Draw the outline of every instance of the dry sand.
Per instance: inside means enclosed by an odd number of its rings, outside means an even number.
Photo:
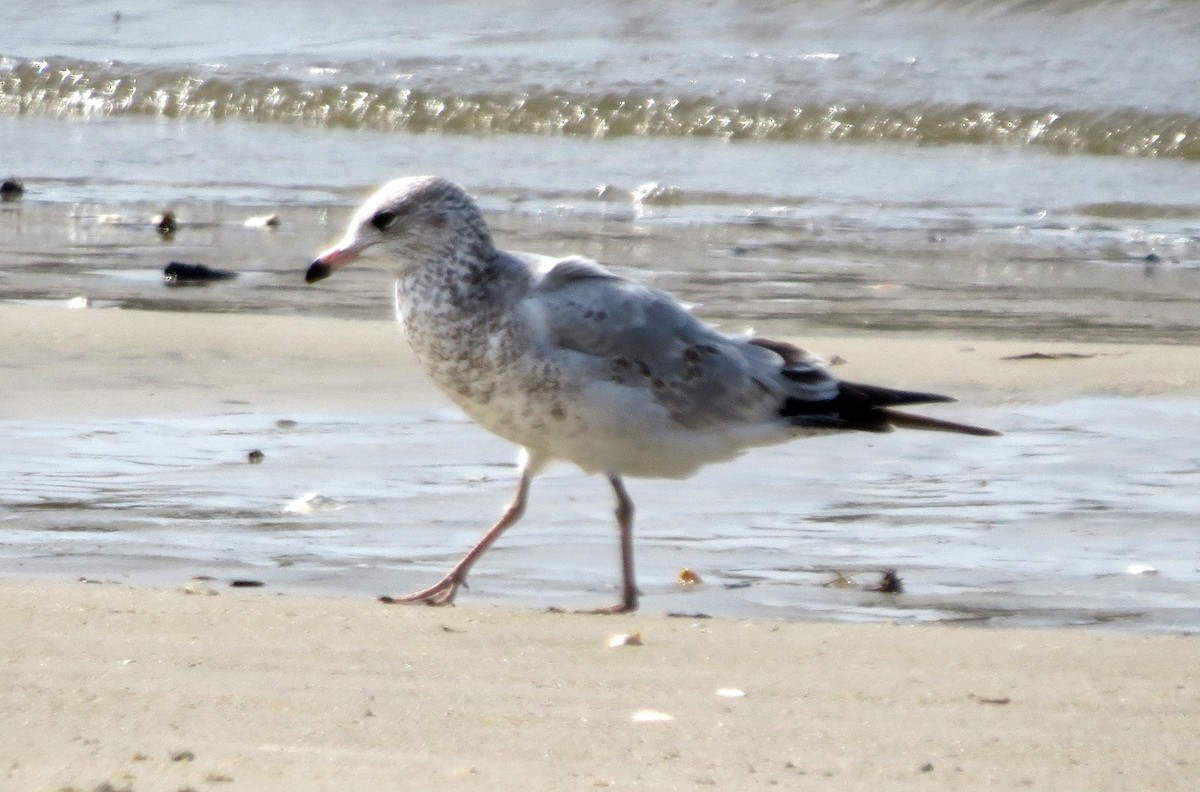
[[[1026,631],[567,615],[475,609],[388,608],[369,601],[305,599],[226,589],[211,597],[114,585],[0,582],[0,790],[196,790],[599,789],[1087,789],[1193,789],[1200,774],[1200,644],[1194,636],[1139,636],[1083,631]],[[416,371],[392,323],[0,306],[2,417],[11,420],[315,408],[351,411],[441,400]],[[975,401],[1041,401],[1092,393],[1147,394],[1200,391],[1200,351],[1194,348],[871,338],[804,338],[813,348],[849,361],[838,373],[887,384],[942,389]],[[641,630],[645,646],[606,649],[609,634]],[[1085,359],[1003,360],[1031,352],[1083,354]],[[642,708],[669,714],[670,721],[636,723],[631,716]],[[722,688],[741,689],[744,697],[717,696]]]
[[[388,607],[364,601],[306,599],[224,589],[216,597],[97,584],[0,584],[4,687],[0,697],[0,786],[7,790],[93,790],[103,783],[133,790],[364,790],[751,789],[916,789],[1191,790],[1200,774],[1200,642],[1194,637],[868,625],[772,623],[642,616],[612,617],[454,608]],[[611,633],[639,630],[645,645],[607,648]],[[633,718],[642,709],[665,714],[672,720],[640,722]],[[740,698],[717,695],[726,688],[745,692]]]

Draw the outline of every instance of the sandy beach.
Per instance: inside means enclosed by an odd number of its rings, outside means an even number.
[[[1200,5],[1179,0],[972,2],[694,3],[412,3],[354,10],[326,2],[249,7],[210,0],[106,5],[69,0],[37,13],[26,3],[0,5],[0,177],[7,181],[0,218],[0,792],[288,792],[630,790],[1173,790],[1192,792],[1200,775],[1200,451],[1200,94],[1195,67]],[[1003,431],[997,438],[922,432],[836,434],[760,449],[684,480],[630,479],[641,612],[612,618],[571,611],[612,603],[619,578],[609,485],[564,463],[537,477],[524,520],[487,553],[454,608],[384,607],[375,597],[429,586],[476,540],[513,494],[516,449],[467,420],[425,380],[392,316],[392,274],[363,265],[309,286],[304,273],[382,182],[423,172],[452,178],[476,197],[501,249],[581,256],[685,300],[720,329],[794,342],[828,357],[840,378],[954,396],[920,412]],[[219,281],[163,284],[171,264],[224,271]],[[637,633],[641,644],[608,647],[613,635]],[[879,590],[893,570],[904,591]]]
[[[647,615],[609,618],[472,606],[441,609],[383,607],[367,599],[315,599],[211,584],[218,597],[157,588],[9,579],[0,584],[5,685],[0,702],[0,780],[13,790],[174,789],[700,789],[1011,789],[1189,789],[1200,766],[1200,645],[1193,636],[700,619]],[[5,418],[20,421],[233,410],[382,410],[391,404],[442,403],[414,367],[392,323],[0,306],[0,330],[7,339]],[[1195,348],[862,337],[802,339],[822,352],[845,359],[843,373],[897,384],[942,388],[981,403],[1050,401],[1070,395],[1195,393],[1200,386],[1200,355]],[[645,645],[607,648],[610,635],[639,631]],[[1087,357],[1007,359],[1031,353]]]
[[[306,599],[221,588],[217,597],[110,585],[0,584],[0,627],[5,635],[0,778],[9,790],[132,790],[655,789],[1191,789],[1200,763],[1200,648],[1195,637],[743,621],[634,616],[613,617],[479,609],[390,608],[363,601]],[[610,635],[638,630],[644,645],[608,648]]]
[[[0,331],[6,339],[4,366],[10,384],[0,414],[12,418],[76,415],[167,415],[226,409],[297,410],[314,408],[343,410],[384,409],[407,403],[447,403],[420,374],[394,322],[294,317],[98,310],[73,311],[36,306],[0,305]],[[1083,395],[1150,395],[1200,392],[1200,347],[981,340],[929,336],[918,339],[872,335],[856,337],[807,336],[793,340],[839,363],[839,377],[945,391],[975,403],[1050,401]]]

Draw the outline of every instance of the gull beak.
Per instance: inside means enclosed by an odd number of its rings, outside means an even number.
[[[360,251],[355,247],[344,245],[338,245],[324,252],[315,259],[306,272],[305,281],[310,284],[328,277],[338,270],[357,258]]]

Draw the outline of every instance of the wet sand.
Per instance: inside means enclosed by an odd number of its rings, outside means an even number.
[[[319,318],[126,311],[113,309],[69,310],[40,306],[0,305],[0,332],[7,341],[3,365],[9,384],[1,412],[7,417],[169,415],[228,409],[359,411],[386,409],[404,404],[446,404],[417,368],[394,322]],[[1043,402],[1086,395],[1150,395],[1200,392],[1200,347],[980,340],[930,336],[919,338],[873,336],[805,336],[795,341],[830,358],[846,361],[836,369],[839,376],[894,386],[941,390],[974,403]],[[1005,359],[1025,355],[1067,355],[1057,359]]]
[[[0,780],[15,789],[262,789],[529,788],[726,789],[835,787],[839,789],[1188,788],[1200,762],[1200,645],[1192,635],[1150,636],[1065,630],[1032,631],[674,618],[650,615],[609,618],[471,606],[450,609],[386,608],[365,599],[311,599],[215,586],[220,596],[187,595],[176,589],[9,579],[0,583],[6,685],[0,696]],[[21,421],[253,411],[355,411],[443,402],[416,370],[392,322],[64,309],[0,305],[0,330],[6,338],[4,417]],[[1193,394],[1200,390],[1200,351],[1196,348],[863,337],[799,339],[846,362],[838,373],[894,385],[941,389],[980,404],[1047,402],[1087,394]],[[640,630],[643,647],[605,648],[611,633]],[[666,713],[670,721],[635,722],[640,709]],[[1004,360],[1031,353],[1090,357]],[[725,688],[745,691],[742,697],[717,696]]]
[[[0,584],[0,628],[5,635],[0,778],[6,788],[28,790],[158,789],[293,790],[491,789],[966,789],[1190,789],[1200,765],[1200,644],[1195,637],[1037,631],[707,620],[650,616],[607,617],[472,609],[387,608],[369,602],[282,597],[222,588],[217,597],[107,585]],[[611,634],[639,630],[645,645],[606,648]]]

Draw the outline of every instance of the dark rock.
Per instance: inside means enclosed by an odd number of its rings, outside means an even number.
[[[208,267],[202,264],[190,264],[179,262],[171,262],[164,268],[163,275],[164,283],[169,286],[196,285],[216,281],[230,280],[237,277],[237,273]]]
[[[903,587],[901,579],[898,575],[896,570],[890,569],[884,571],[881,576],[880,582],[874,586],[867,587],[867,590],[891,594],[899,594],[903,592]]]
[[[9,178],[0,183],[0,200],[7,201],[15,201],[22,197],[25,191],[23,184],[18,180],[14,178]]]
[[[176,216],[174,212],[170,210],[166,210],[155,218],[155,225],[159,234],[165,237],[173,235],[177,229],[178,225]]]

